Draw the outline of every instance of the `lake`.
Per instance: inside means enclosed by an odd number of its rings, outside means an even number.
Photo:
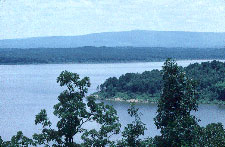
[[[82,77],[86,76],[90,77],[91,84],[92,84],[89,90],[89,94],[90,94],[96,91],[97,86],[104,82],[108,78],[113,76],[118,77],[123,74],[130,72],[136,73],[154,69],[160,69],[164,62],[147,62],[143,63],[125,63],[103,64],[50,64],[28,65],[0,65],[0,136],[2,136],[3,140],[8,140],[20,130],[23,131],[24,135],[31,137],[34,132],[40,131],[41,127],[34,124],[35,115],[40,112],[41,109],[46,109],[50,118],[55,126],[57,119],[52,113],[53,111],[53,105],[57,103],[57,97],[63,89],[56,83],[56,79],[63,70],[66,70],[78,73]],[[200,124],[204,126],[209,123],[216,122],[222,122],[225,126],[225,106],[211,105],[199,105],[199,111],[194,113],[201,120]],[[157,106],[154,104],[136,104],[136,106],[140,108],[140,112],[143,114],[142,118],[143,122],[147,124],[148,131],[146,131],[146,136],[155,136],[159,133],[154,124],[153,118],[155,118]],[[128,115],[127,111],[129,104],[125,102],[104,101],[108,104],[113,105],[116,109],[120,118],[120,122],[124,125],[132,121]],[[178,65],[182,66],[186,66],[192,63],[198,62],[199,63],[206,60],[186,60],[184,61],[177,61]],[[92,128],[93,125],[86,125],[87,128]]]

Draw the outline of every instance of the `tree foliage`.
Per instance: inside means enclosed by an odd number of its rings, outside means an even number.
[[[147,130],[144,123],[141,121],[140,117],[141,113],[138,113],[138,109],[134,107],[134,104],[131,104],[131,106],[128,110],[128,114],[132,117],[134,117],[134,121],[130,124],[127,124],[127,125],[122,133],[123,140],[119,141],[117,145],[122,147],[125,146],[133,147],[142,146],[143,142],[139,137],[139,136],[144,135],[144,131]]]
[[[220,123],[211,123],[213,124],[208,124],[204,129],[203,127],[203,132],[204,134],[202,136],[203,141],[201,142],[205,143],[201,146],[211,146],[224,147],[225,145],[225,129],[224,129],[222,124]]]
[[[142,138],[145,134],[146,126],[151,124],[145,124],[141,121],[140,114],[133,104],[128,110],[128,113],[133,120],[130,124],[127,124],[122,132],[120,131],[121,125],[116,111],[113,106],[107,105],[101,102],[97,103],[94,96],[88,96],[85,102],[85,99],[90,83],[88,76],[81,79],[78,74],[65,71],[62,72],[57,79],[57,81],[61,86],[66,88],[58,97],[58,103],[54,107],[54,115],[58,117],[58,121],[55,128],[49,119],[46,110],[43,109],[35,118],[35,124],[38,124],[42,126],[41,133],[35,133],[32,139],[27,137],[20,131],[12,137],[10,141],[3,141],[0,136],[0,147],[23,147],[44,145],[46,147],[75,147],[86,146],[90,147],[121,146],[137,147],[153,146],[165,147],[174,146],[181,147],[192,146],[225,147],[225,129],[221,123],[215,123],[209,124],[205,127],[200,127],[197,118],[191,115],[191,111],[197,111],[198,106],[197,101],[198,95],[196,82],[186,75],[184,69],[180,67],[172,60],[168,59],[164,64],[162,72],[162,92],[158,104],[157,115],[154,120],[157,128],[160,129],[161,135],[150,138],[152,137]],[[128,81],[131,81],[135,79],[139,76],[147,78],[149,72],[144,72],[144,74],[127,74],[118,79],[116,78],[112,78],[108,79],[108,83],[103,83],[109,87],[118,86],[122,89],[130,86]],[[220,82],[212,81],[217,88],[217,92],[220,97],[223,98],[224,84],[223,77],[218,75],[218,79],[223,79]],[[220,67],[224,64],[213,60],[212,64],[201,64],[201,67],[212,67],[216,69],[216,71],[221,71]],[[88,123],[93,123],[98,124],[99,128],[95,128],[88,130],[84,125]],[[74,139],[77,134],[81,134],[82,143],[80,143]],[[112,137],[119,134],[121,135],[121,139],[117,140],[113,140]],[[155,70],[152,75],[157,75],[158,71]],[[200,66],[198,65],[191,65],[195,68]],[[141,84],[137,88],[143,84],[141,80]]]
[[[95,121],[101,125],[100,131],[97,136],[100,143],[96,143],[98,145],[102,144],[104,146],[107,144],[111,143],[109,133],[118,134],[119,132],[120,125],[118,121],[117,113],[113,107],[106,105],[102,103],[96,103],[94,97],[89,97],[87,104],[84,102],[84,98],[90,86],[90,82],[88,77],[84,77],[81,81],[78,74],[69,72],[64,70],[57,79],[57,82],[62,86],[66,86],[67,89],[62,92],[58,97],[59,103],[54,106],[54,114],[60,119],[57,123],[57,130],[51,128],[52,123],[48,119],[47,115],[46,110],[42,110],[36,117],[35,124],[40,124],[44,127],[41,134],[34,134],[34,138],[37,144],[43,144],[47,145],[51,142],[53,142],[53,146],[65,147],[70,146],[78,146],[77,141],[74,141],[74,136],[79,133],[83,133],[84,144],[89,145],[93,145],[92,140],[96,142],[95,138],[89,139],[89,134],[93,136],[96,130],[87,131],[83,126],[86,122]]]
[[[131,62],[140,61],[144,62],[149,61],[163,61],[169,58],[175,58],[179,60],[190,59],[188,60],[207,59],[225,59],[225,48],[201,48],[203,49],[195,48],[171,48],[149,47],[101,47],[85,46],[87,47],[69,48],[48,48],[14,49],[0,49],[0,64],[17,64],[52,63],[84,63],[90,62],[101,63],[114,62],[112,63],[119,62]]]
[[[27,147],[31,145],[35,146],[35,144],[32,139],[30,139],[27,137],[23,135],[22,131],[18,131],[16,135],[12,136],[12,137],[10,141],[5,141],[5,142],[1,139],[1,135],[0,138],[0,147]]]
[[[195,84],[192,80],[187,78],[184,72],[181,71],[181,70],[173,60],[168,60],[164,63],[163,70],[163,87],[162,94],[159,100],[158,105],[157,115],[155,118],[155,123],[158,129],[160,129],[162,134],[161,139],[165,146],[181,146],[184,142],[189,145],[194,140],[196,135],[192,134],[197,124],[197,120],[190,113],[192,110],[197,111],[197,93],[195,89]]]
[[[100,103],[98,104],[94,103],[94,98],[92,97],[87,98],[89,99],[88,105],[91,109],[91,112],[96,114],[93,118],[94,121],[101,125],[100,130],[92,129],[88,131],[86,129],[81,138],[84,140],[83,146],[103,147],[107,145],[112,145],[116,142],[110,140],[110,139],[113,135],[118,134],[120,133],[120,129],[121,125],[119,122],[119,118],[118,118],[116,110],[111,106],[107,105],[104,105],[104,103]]]
[[[146,100],[150,100],[155,97],[160,97],[162,86],[163,88],[163,82],[162,71],[156,70],[146,71],[140,74],[138,73],[127,73],[123,75],[118,78],[114,77],[108,78],[104,83],[100,85],[100,91],[97,93],[103,98],[121,97],[125,99],[136,98],[141,98]],[[225,63],[213,60],[215,61],[209,62],[204,62],[200,64],[197,63],[191,64],[185,68],[179,67],[185,73],[187,78],[193,79],[197,85],[196,89],[199,94],[199,100],[207,99],[210,101],[217,100],[221,100],[225,101],[224,95],[225,91]]]

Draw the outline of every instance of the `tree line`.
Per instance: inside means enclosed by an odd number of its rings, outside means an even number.
[[[190,59],[188,60],[195,59],[225,59],[225,48],[208,48],[204,49],[198,48],[164,48],[154,47],[156,48],[150,47],[99,47],[85,46],[87,47],[69,48],[42,48],[20,49],[0,49],[0,64],[37,64],[60,63],[86,63],[91,62],[96,63],[119,62],[137,62],[160,61],[164,61],[168,58],[173,58],[179,60]]]
[[[150,100],[156,98],[156,99],[160,97],[162,86],[163,88],[163,75],[162,77],[163,70],[153,70],[151,71],[146,71],[142,73],[127,73],[123,75],[118,78],[114,77],[108,78],[104,83],[100,85],[98,95],[102,98],[108,98],[119,97],[125,99],[125,100],[133,98],[146,100]],[[197,84],[197,89],[199,93],[199,100],[211,101],[218,100],[225,101],[225,62],[221,62],[215,60],[211,62],[204,62],[200,64],[198,63],[191,64],[186,67],[179,67],[185,72],[186,76],[195,80]]]
[[[199,126],[198,121],[190,112],[198,110],[198,102],[197,104],[198,93],[195,80],[187,77],[182,68],[177,65],[174,60],[167,60],[164,64],[162,72],[162,93],[158,102],[157,116],[154,119],[156,127],[160,130],[161,134],[154,137],[141,138],[142,135],[145,135],[146,125],[154,125],[152,124],[144,124],[141,120],[139,111],[135,107],[133,103],[128,110],[128,113],[134,120],[125,126],[122,132],[116,110],[111,105],[105,105],[104,103],[95,101],[95,97],[91,96],[87,97],[87,103],[84,102],[84,99],[90,86],[90,81],[88,77],[81,79],[78,74],[65,71],[62,72],[57,79],[60,86],[67,87],[58,97],[58,103],[54,107],[54,115],[58,117],[58,121],[56,127],[52,127],[52,124],[48,117],[46,110],[43,109],[35,118],[35,124],[43,126],[41,133],[36,133],[30,138],[27,137],[20,131],[8,141],[3,141],[0,136],[0,147],[7,147],[38,146],[40,145],[56,147],[80,147],[84,146],[103,147],[108,146],[117,147],[122,147],[126,146],[131,147],[144,147],[148,146],[157,147],[170,147],[175,146],[179,147],[192,146],[210,146],[225,147],[225,130],[221,123],[215,123],[209,124],[205,127]],[[88,130],[83,127],[83,125],[89,122],[96,122],[101,128]],[[82,134],[81,138],[83,142],[79,143],[74,138],[78,133]],[[121,134],[121,139],[117,140],[113,140],[111,136]]]

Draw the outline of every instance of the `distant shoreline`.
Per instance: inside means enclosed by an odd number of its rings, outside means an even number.
[[[156,104],[158,102],[156,102],[150,101],[152,102],[149,101],[136,99],[134,98],[126,100],[124,100],[124,99],[120,97],[112,98],[102,98],[98,96],[100,95],[96,94],[94,94],[90,96],[94,96],[96,99],[101,100],[111,101],[120,102],[136,103],[152,103]]]
[[[4,63],[0,63],[0,65],[47,65],[54,64],[52,65],[61,64],[121,64],[136,63],[141,63],[156,62],[163,62],[166,60],[162,60],[146,61],[142,61],[138,60],[136,61],[122,61],[114,62],[116,61],[108,62],[61,62],[45,63],[6,63],[8,64]],[[179,59],[175,61],[199,61],[206,62],[215,60],[223,62],[225,62],[225,59]]]
[[[134,98],[128,100],[124,100],[124,99],[119,97],[113,98],[100,98],[99,95],[95,94],[91,96],[94,96],[96,99],[101,100],[111,101],[118,102],[123,102],[132,103],[136,103],[151,104],[157,104],[158,101],[152,100],[151,99],[147,100],[136,99]],[[199,100],[198,103],[201,104],[217,105],[225,105],[225,102],[216,100],[212,101],[206,100]]]
[[[225,60],[225,48],[207,48],[203,49],[195,48],[165,48],[157,47],[159,48],[143,47],[82,47],[78,48],[63,48],[65,49],[59,48],[53,49],[49,48],[31,49],[0,49],[0,65],[14,65],[35,64],[33,65],[40,64],[82,64],[115,63],[125,63],[156,62],[160,62],[164,61],[169,58],[174,59],[178,61],[183,60]]]

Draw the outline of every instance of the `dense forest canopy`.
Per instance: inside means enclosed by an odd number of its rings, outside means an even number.
[[[179,60],[190,59],[188,60],[195,59],[225,59],[225,48],[192,48],[161,48],[157,47],[153,48],[147,47],[97,47],[85,46],[87,47],[71,48],[46,48],[24,49],[0,49],[0,64],[32,64],[45,63],[43,64],[52,63],[83,63],[92,62],[96,63],[115,62],[136,62],[157,61],[164,61],[168,58],[173,58]]]
[[[159,97],[161,93],[162,83],[162,70],[153,70],[151,71],[146,71],[142,73],[129,73],[122,75],[118,78],[114,77],[108,78],[104,83],[100,85],[100,92],[98,93],[101,97],[105,98],[120,97],[124,99],[129,99],[134,98],[148,100]],[[187,76],[188,77],[196,81],[197,86],[197,90],[198,90],[200,94],[199,96],[201,100],[205,99],[210,101],[217,100],[221,100],[225,101],[225,62],[220,62],[215,60],[211,62],[204,62],[200,64],[198,63],[190,64],[189,66],[182,68]]]

